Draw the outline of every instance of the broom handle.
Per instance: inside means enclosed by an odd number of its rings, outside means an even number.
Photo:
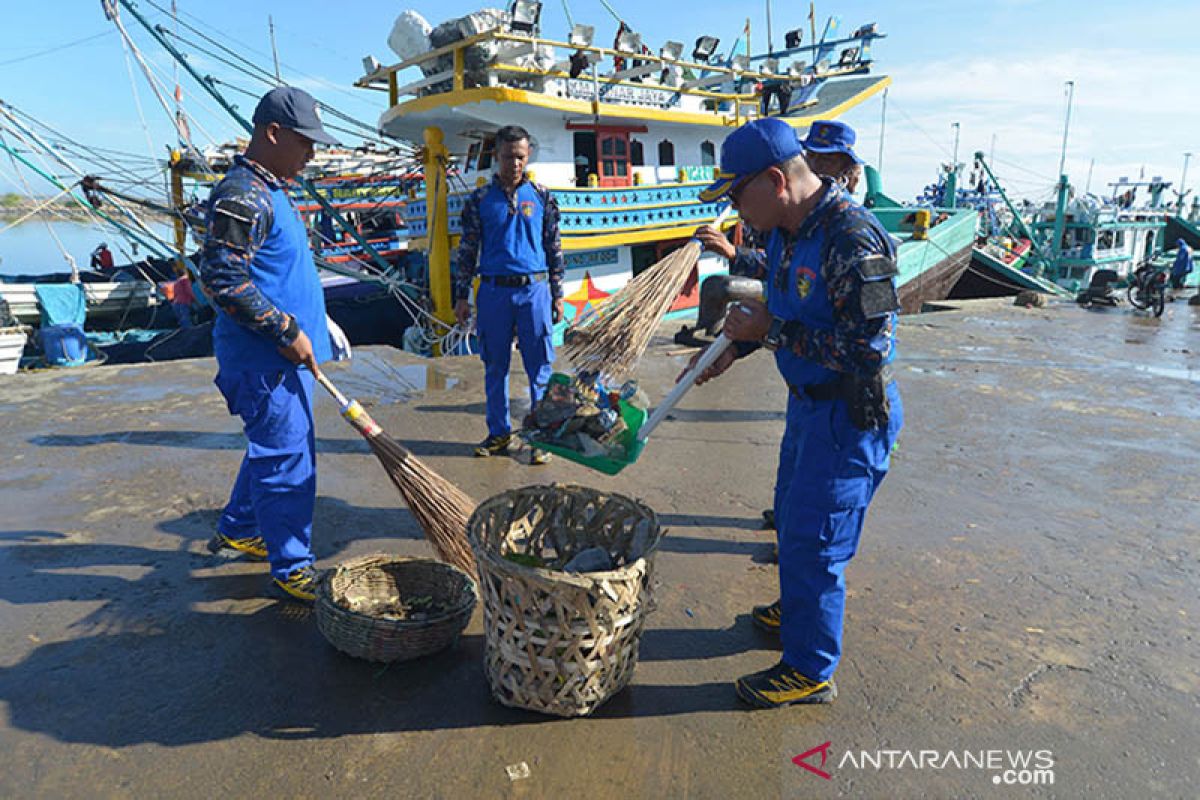
[[[718,230],[720,230],[721,225],[734,213],[734,209],[731,203],[724,208],[724,209],[714,220],[710,225]],[[692,241],[700,242],[699,241],[698,237],[693,237]]]
[[[344,410],[349,406],[351,402],[346,396],[342,394],[323,372],[315,377],[317,381],[331,394],[342,410]]]
[[[654,410],[638,432],[637,439],[644,442],[652,432],[694,384],[697,377],[721,356],[733,342],[723,332],[701,355],[693,367],[684,374],[669,393]]]

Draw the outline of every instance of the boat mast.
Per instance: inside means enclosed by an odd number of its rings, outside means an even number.
[[[1184,158],[1183,169],[1177,193],[1178,198],[1177,207],[1177,214],[1182,216],[1185,197],[1187,193],[1186,186],[1185,186],[1189,161],[1192,155],[1192,152],[1184,152]]]
[[[1087,178],[1085,185],[1085,189],[1084,193],[1086,194],[1090,192],[1090,185],[1092,180],[1095,161],[1093,157],[1090,161],[1088,173]]]
[[[952,160],[945,184],[945,190],[943,194],[943,202],[946,207],[951,209],[956,208],[957,202],[958,178],[958,158],[961,126],[959,122],[952,122],[955,133]]]
[[[275,35],[275,32],[272,15],[268,15],[269,33],[276,81],[279,86],[283,84],[281,77],[280,67]]]
[[[768,56],[773,55],[772,20],[771,19],[771,4],[770,0],[766,0],[766,21],[768,45]]]
[[[879,150],[877,164],[877,171],[882,172],[884,156],[884,144],[886,128],[886,117],[888,93],[889,89],[885,87],[882,97],[881,122],[879,142]]]
[[[1074,90],[1074,81],[1066,81],[1067,97],[1067,105],[1059,170],[1059,180],[1053,234],[1053,239],[1051,246],[1055,270],[1059,269],[1063,248],[1063,240],[1066,222],[1065,218],[1068,189],[1067,177],[1064,172],[1070,120]]]

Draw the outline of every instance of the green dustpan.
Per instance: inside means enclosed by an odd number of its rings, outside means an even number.
[[[631,405],[624,401],[619,401],[619,412],[628,429],[620,435],[619,442],[625,446],[625,457],[601,456],[588,456],[579,451],[538,439],[540,432],[524,433],[524,437],[531,447],[548,452],[608,475],[615,475],[627,466],[636,462],[645,448],[648,437],[693,385],[697,377],[713,363],[732,343],[723,333],[707,348],[694,366],[684,374],[660,404],[648,415],[646,411]]]

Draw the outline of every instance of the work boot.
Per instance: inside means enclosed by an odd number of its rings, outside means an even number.
[[[228,559],[242,557],[255,561],[261,561],[266,559],[268,555],[264,539],[260,536],[237,538],[229,537],[222,533],[218,532],[208,541],[207,548],[213,554]]]
[[[508,453],[512,440],[512,434],[502,434],[504,435],[489,436],[475,448],[474,453],[475,457],[488,457],[494,455],[503,455]]]
[[[315,601],[316,591],[324,574],[310,565],[296,568],[283,580],[276,578],[272,579],[274,587],[277,593],[282,593],[284,599],[310,604]]]
[[[739,678],[735,684],[736,693],[740,699],[750,705],[762,708],[775,708],[795,704],[830,704],[837,695],[836,686],[832,680],[817,682],[806,677],[797,670],[781,661],[771,668]]]
[[[778,600],[768,605],[755,606],[752,610],[751,617],[755,626],[766,632],[778,635],[781,627],[781,601]]]
[[[551,460],[551,454],[543,449],[530,447],[530,465],[543,465],[548,464]]]

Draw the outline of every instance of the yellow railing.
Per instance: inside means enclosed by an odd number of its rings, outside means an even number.
[[[390,106],[398,105],[403,95],[418,95],[421,89],[451,81],[453,92],[465,89],[465,53],[467,48],[489,41],[514,42],[532,46],[534,53],[538,47],[549,47],[573,53],[582,52],[596,55],[594,73],[577,75],[578,80],[593,82],[599,87],[619,86],[658,90],[712,101],[733,103],[733,118],[739,120],[757,115],[757,94],[712,91],[696,86],[690,87],[660,82],[652,75],[643,76],[639,82],[623,80],[612,63],[605,72],[601,72],[601,61],[620,59],[630,63],[634,61],[703,73],[705,78],[725,78],[731,81],[780,81],[803,85],[812,81],[862,72],[862,65],[855,65],[805,73],[800,76],[754,69],[706,64],[649,53],[634,53],[592,45],[580,45],[549,39],[521,35],[495,28],[429,51],[390,66],[382,66],[354,82],[357,87],[388,92]],[[453,69],[400,86],[398,72],[453,54]],[[570,73],[553,67],[545,69],[496,61],[485,68],[490,71],[554,79],[570,79]],[[753,107],[748,114],[742,106]]]

